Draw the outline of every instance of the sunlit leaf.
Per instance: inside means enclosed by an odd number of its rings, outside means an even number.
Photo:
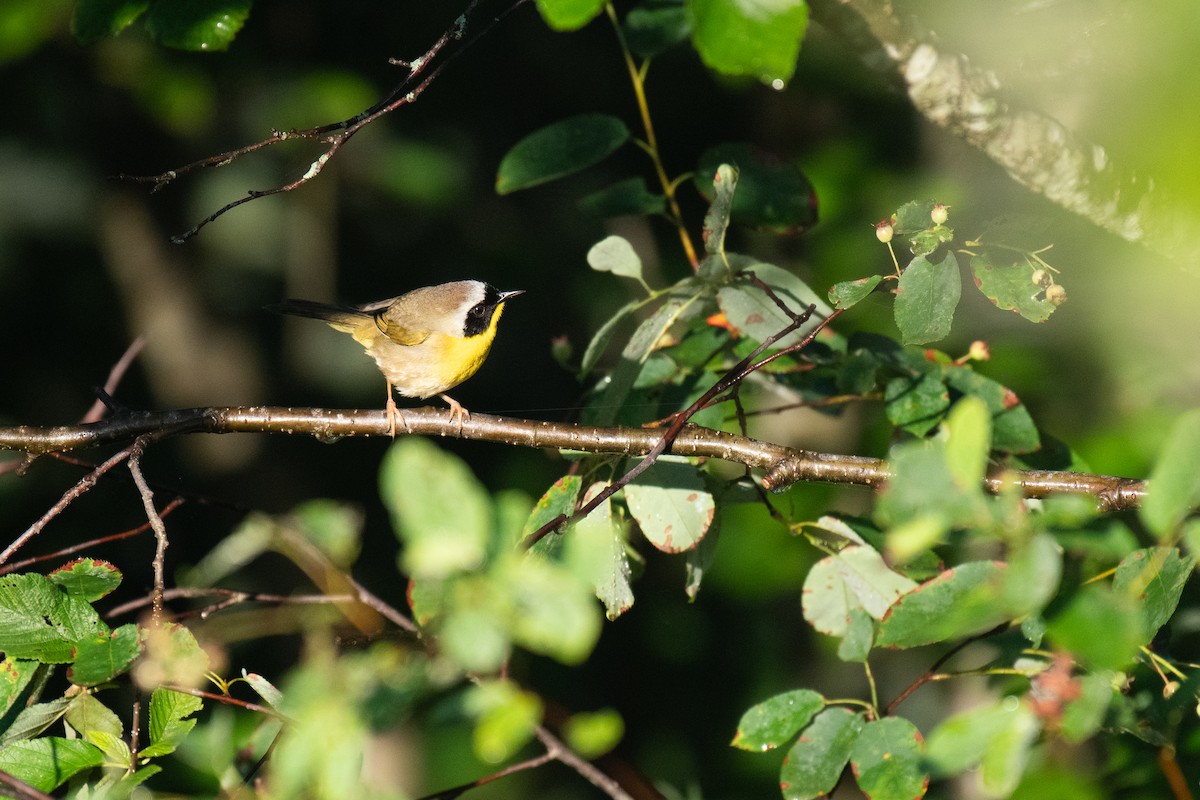
[[[102,39],[116,36],[145,12],[150,5],[149,0],[76,0],[71,18],[71,32],[81,44],[92,44]]]
[[[135,624],[126,624],[108,633],[102,633],[82,638],[76,643],[74,662],[67,672],[67,678],[78,686],[93,686],[110,680],[126,671],[141,652],[140,632]]]
[[[979,561],[962,564],[921,585],[898,600],[881,622],[877,644],[881,646],[907,648],[968,636],[986,631],[1011,618],[1010,613],[997,602],[1004,565],[988,561]]]
[[[779,81],[781,86],[791,78],[808,21],[808,6],[804,0],[688,0],[688,6],[693,24],[693,41],[706,65],[722,73],[751,76],[768,83]]]
[[[837,783],[850,759],[851,750],[865,724],[863,716],[841,707],[829,707],[818,714],[789,751],[780,773],[780,786],[785,800],[812,800],[827,795]]]
[[[69,595],[45,577],[31,573],[0,576],[0,651],[9,657],[35,659],[48,663],[64,663],[72,660],[75,643],[84,638],[108,632],[106,627],[90,604],[79,598]]]
[[[714,518],[715,504],[695,466],[686,460],[661,457],[625,488],[625,496],[630,512],[649,541],[657,548],[665,552],[677,553],[692,549],[703,538]]]
[[[1024,261],[1003,263],[995,263],[988,254],[973,255],[970,262],[976,283],[981,291],[997,308],[1014,311],[1031,322],[1039,323],[1047,320],[1057,307],[1049,302],[1040,288],[1032,282],[1033,268]]]
[[[1191,511],[1200,505],[1200,410],[1194,410],[1181,416],[1174,424],[1150,476],[1145,499],[1139,511],[1141,518],[1150,529],[1161,537],[1167,537]]]
[[[786,743],[798,732],[809,724],[815,715],[825,707],[824,698],[816,692],[808,689],[800,689],[779,694],[753,706],[744,713],[739,722],[732,746],[751,751],[764,751],[776,748]]]
[[[883,279],[882,275],[874,275],[869,277],[835,284],[828,292],[829,300],[836,308],[849,309],[866,297],[870,295]]]
[[[44,792],[52,791],[76,774],[86,769],[97,767],[104,763],[104,754],[101,749],[80,739],[66,739],[59,737],[42,737],[37,739],[14,742],[0,749],[0,770]]]
[[[172,0],[172,2],[158,2],[152,3],[147,14],[145,24],[150,35],[161,44],[178,49],[197,51],[223,51],[229,47],[249,16],[252,0]]]
[[[587,255],[588,264],[596,271],[605,272],[642,281],[642,261],[628,240],[620,236],[611,235],[591,247]]]
[[[1047,633],[1058,647],[1068,651],[1084,666],[1099,670],[1122,670],[1128,667],[1136,657],[1139,648],[1149,641],[1140,605],[1135,599],[1101,584],[1093,584],[1082,589],[1063,610],[1049,622]]]
[[[1118,566],[1113,582],[1113,592],[1123,593],[1137,602],[1145,623],[1145,635],[1148,640],[1174,615],[1185,586],[1191,575],[1196,563],[1195,555],[1182,556],[1177,548],[1158,547],[1141,549],[1127,555]]]
[[[920,733],[912,723],[902,717],[887,717],[868,722],[862,729],[852,747],[850,762],[859,786],[871,800],[912,800],[923,797],[928,786],[929,778],[922,763],[923,741]]]
[[[915,257],[903,271],[898,283],[895,304],[895,319],[904,344],[924,344],[940,340],[949,334],[961,293],[961,278],[956,257],[949,251],[940,262],[934,263],[921,256]]]
[[[537,7],[542,17],[551,28],[561,31],[568,31],[575,30],[585,25],[598,15],[604,7],[604,0],[537,0]]]
[[[916,583],[890,569],[876,550],[867,546],[850,545],[836,555],[827,557],[813,566],[805,580],[802,600],[805,619],[817,630],[831,636],[841,637],[847,633],[852,611],[860,607],[875,619],[880,619],[898,598],[917,587]]]
[[[784,313],[766,293],[751,283],[740,281],[720,288],[717,298],[720,308],[732,325],[760,343],[793,323],[791,317]],[[794,313],[800,315],[810,305],[816,306],[813,316],[796,330],[776,342],[772,348],[781,349],[801,341],[818,323],[820,318],[829,314],[831,310],[825,302],[797,276],[777,266],[750,260],[736,262],[739,269],[751,272],[770,288],[778,298]]]
[[[613,749],[623,737],[625,728],[623,719],[617,711],[609,708],[594,712],[582,712],[574,714],[568,719],[563,727],[563,733],[568,746],[585,759],[591,760],[603,755]]]
[[[92,603],[106,596],[118,587],[122,579],[122,573],[112,564],[104,560],[83,558],[73,561],[49,573],[46,577],[66,593]]]

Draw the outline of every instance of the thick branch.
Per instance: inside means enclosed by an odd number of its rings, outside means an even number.
[[[0,448],[36,454],[123,442],[150,433],[160,436],[177,433],[274,433],[310,435],[326,444],[348,436],[388,436],[388,419],[384,411],[270,407],[226,407],[123,413],[101,422],[57,427],[24,426],[0,428]],[[812,452],[691,425],[683,428],[665,452],[678,455],[719,459],[767,471],[762,483],[768,488],[778,490],[798,481],[881,487],[890,476],[886,462],[877,458]],[[600,427],[524,420],[473,413],[461,426],[461,438],[518,446],[644,456],[659,446],[663,438],[660,429]],[[985,479],[988,490],[997,491],[1007,482],[1016,484],[1027,497],[1043,497],[1058,491],[1093,495],[1104,512],[1139,506],[1145,491],[1145,482],[1126,478],[1070,472],[1032,470],[998,472]],[[412,435],[457,436],[460,428],[447,411],[431,408],[405,409],[404,416]]]
[[[994,73],[972,66],[963,54],[943,52],[931,31],[920,29],[911,18],[902,19],[888,0],[813,0],[814,19],[849,41],[867,64],[878,70],[898,72],[917,111],[984,152],[1021,184],[1104,229],[1175,258],[1189,251],[1200,236],[1196,221],[1154,185],[1154,181],[1117,163],[1102,145],[1084,140],[1058,121],[1042,113],[1005,102],[1001,82]]]

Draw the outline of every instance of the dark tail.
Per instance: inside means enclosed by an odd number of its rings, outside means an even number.
[[[305,300],[290,299],[277,304],[267,305],[266,309],[277,313],[311,318],[325,321],[332,324],[350,325],[372,316],[354,307],[329,304]]]

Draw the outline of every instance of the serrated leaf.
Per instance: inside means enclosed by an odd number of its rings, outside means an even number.
[[[929,777],[922,764],[923,740],[920,733],[912,723],[900,717],[887,717],[867,723],[859,734],[851,750],[850,763],[859,786],[870,800],[912,800],[923,797],[928,787]]]
[[[148,9],[150,0],[76,0],[72,14],[71,31],[77,41],[85,45],[93,44],[101,39],[114,37],[130,25]]]
[[[950,404],[949,391],[936,371],[928,370],[917,375],[895,377],[885,385],[885,412],[890,423],[917,436],[922,436],[927,433],[941,421]]]
[[[996,603],[1005,565],[988,561],[965,563],[946,571],[900,598],[891,608],[880,624],[877,646],[908,648],[982,633],[1011,618],[1009,611]]]
[[[11,574],[0,577],[0,651],[10,657],[35,659],[47,663],[66,663],[73,659],[74,643],[85,637],[108,631],[91,605],[79,598],[68,595],[42,575],[33,574]]]
[[[882,275],[874,275],[866,278],[837,283],[829,290],[828,295],[830,301],[835,308],[849,309],[871,294],[883,279]]]
[[[643,281],[642,261],[628,240],[620,236],[611,235],[591,247],[587,255],[588,264],[595,270]]]
[[[152,38],[165,46],[192,51],[223,51],[229,47],[249,16],[252,0],[172,0],[172,2],[160,2],[152,3],[146,16],[145,25]]]
[[[585,114],[566,119],[545,127],[527,136],[514,145],[502,159],[497,171],[496,192],[502,195],[542,184],[578,172],[599,162],[614,152],[629,139],[630,135],[625,123],[613,116],[601,114]]]
[[[733,326],[760,343],[788,326],[792,321],[762,290],[750,283],[741,281],[720,288],[717,298],[719,307]],[[795,275],[777,266],[750,260],[746,262],[736,262],[741,270],[751,272],[772,289],[775,294],[793,313],[802,314],[809,305],[816,305],[814,315],[798,329],[774,343],[773,349],[781,349],[801,341],[831,310],[817,294]]]
[[[32,681],[40,665],[39,661],[15,659],[9,656],[0,661],[0,718],[4,717],[20,698]]]
[[[417,579],[438,579],[477,568],[484,560],[492,524],[491,498],[465,462],[427,440],[416,437],[403,437],[387,451],[380,469],[381,496],[391,515],[394,530],[404,546],[401,559],[405,572]]]
[[[1118,566],[1113,579],[1113,591],[1125,594],[1138,604],[1145,624],[1145,637],[1148,642],[1174,614],[1185,586],[1196,564],[1196,556],[1181,556],[1178,549],[1161,547],[1141,549],[1127,555]]]
[[[605,500],[586,516],[577,522],[565,536],[564,558],[574,571],[592,584],[596,595],[604,605],[608,619],[615,619],[633,606],[634,598],[630,582],[631,570],[625,543],[625,528],[613,518],[610,500]],[[608,483],[598,482],[590,487],[585,498],[586,503],[606,487]]]
[[[691,32],[691,24],[683,0],[653,0],[639,4],[630,10],[622,22],[626,40],[630,49],[642,58],[654,56],[685,40]]]
[[[923,344],[940,340],[949,334],[953,320],[953,316],[961,295],[961,278],[956,257],[949,251],[940,262],[934,263],[922,256],[915,257],[901,274],[898,284],[894,309],[895,320],[905,344]]]
[[[1200,410],[1194,410],[1182,415],[1174,423],[1150,475],[1145,498],[1139,510],[1140,519],[1161,539],[1168,537],[1189,513],[1200,505]]]
[[[625,498],[631,514],[648,540],[658,549],[670,553],[678,553],[694,548],[704,536],[713,520],[715,512],[715,504],[695,466],[688,461],[667,457],[661,457],[625,488]]]
[[[780,0],[768,3],[757,0],[689,0],[688,5],[693,26],[693,43],[707,66],[721,73],[754,77],[766,83],[778,81],[786,84],[794,72],[801,41],[807,28],[808,8],[804,0]]]
[[[833,789],[850,759],[851,751],[865,723],[862,715],[841,707],[830,707],[818,714],[789,751],[780,773],[780,785],[785,800],[814,800],[827,794]]]
[[[1026,262],[994,263],[987,254],[973,256],[970,263],[978,289],[998,308],[1015,312],[1031,322],[1038,323],[1046,321],[1057,307],[1046,300],[1039,287],[1032,282],[1033,269]]]
[[[104,753],[96,746],[79,739],[70,740],[59,737],[43,737],[37,739],[13,742],[0,749],[0,770],[44,792],[52,791],[81,771],[100,766],[104,763]]]
[[[69,595],[83,599],[87,602],[92,603],[106,596],[118,587],[122,579],[122,573],[112,563],[97,559],[77,559],[49,573],[48,579]]]
[[[586,213],[605,218],[633,215],[640,216],[665,213],[666,207],[665,196],[649,191],[643,178],[631,178],[616,183],[588,195],[579,200],[579,208]]]
[[[898,598],[917,587],[915,582],[891,570],[873,548],[860,545],[845,546],[837,555],[824,558],[813,567],[805,579],[802,600],[804,617],[817,630],[830,636],[841,637],[847,633],[852,611],[860,607],[876,619],[880,619]]]
[[[119,717],[93,694],[81,694],[74,697],[65,714],[66,722],[79,734],[85,736],[92,733],[101,732],[119,739],[124,733],[123,725]]]
[[[799,689],[776,695],[748,709],[740,718],[735,736],[731,742],[732,746],[749,751],[766,751],[783,745],[812,721],[815,715],[825,707],[825,699],[818,693],[808,689]]]
[[[75,645],[74,662],[67,672],[67,679],[79,686],[95,686],[110,680],[126,671],[141,652],[140,632],[136,624],[126,624],[108,633],[101,633],[81,638]]]
[[[603,9],[605,0],[537,0],[537,8],[544,21],[552,28],[559,31],[571,31],[581,28],[597,16]]]
[[[732,198],[732,208],[726,214],[741,225],[766,229],[778,233],[799,233],[812,227],[818,219],[816,191],[803,172],[793,163],[768,156],[748,143],[722,143],[706,151],[699,159],[695,180],[700,194],[711,199],[715,188],[720,195],[721,183],[711,183],[708,177],[718,172],[720,165],[728,165],[736,169],[737,189]]]
[[[197,720],[188,718],[203,707],[203,700],[192,695],[165,689],[155,689],[151,696],[149,711],[149,723],[150,745],[138,753],[142,757],[157,757],[174,752],[185,737],[197,725]]]
[[[22,709],[7,729],[0,736],[0,746],[6,746],[11,743],[36,737],[61,719],[73,702],[73,698],[64,697],[43,703],[36,703]]]

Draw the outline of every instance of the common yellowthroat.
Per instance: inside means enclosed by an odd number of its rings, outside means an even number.
[[[375,360],[387,381],[387,409],[390,435],[395,436],[398,412],[393,397],[393,389],[403,396],[422,399],[438,395],[449,405],[460,432],[468,410],[444,393],[474,375],[487,357],[506,301],[524,290],[501,292],[489,284],[475,280],[465,280],[416,289],[394,298],[358,306],[339,306],[304,300],[288,300],[268,308],[283,313],[323,320],[336,330],[349,333]]]

